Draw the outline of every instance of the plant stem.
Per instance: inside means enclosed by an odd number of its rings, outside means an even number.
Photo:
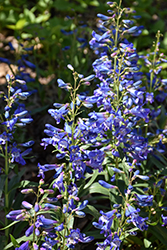
[[[6,217],[7,212],[8,214],[9,208],[9,203],[8,188],[8,174],[9,170],[8,155],[8,143],[6,140],[5,149],[5,173],[6,177],[5,182],[5,228],[8,224],[8,219]],[[8,243],[9,232],[9,228],[5,229],[6,244],[7,243]]]

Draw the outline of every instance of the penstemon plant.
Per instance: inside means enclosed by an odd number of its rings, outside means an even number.
[[[69,91],[71,99],[71,104],[62,105],[58,103],[54,103],[54,106],[60,109],[49,109],[49,113],[53,116],[57,124],[59,124],[61,119],[65,119],[64,129],[58,128],[46,123],[45,133],[51,138],[43,138],[41,145],[45,147],[45,148],[50,144],[54,146],[56,151],[58,151],[56,155],[57,159],[62,160],[64,157],[66,162],[58,164],[46,164],[44,165],[38,164],[39,172],[38,177],[42,177],[40,184],[45,177],[45,172],[54,169],[56,173],[54,176],[55,179],[51,185],[51,189],[41,189],[41,184],[39,186],[36,196],[36,202],[34,206],[25,201],[21,204],[27,209],[31,209],[27,213],[25,209],[12,211],[7,215],[7,219],[11,219],[17,222],[22,221],[28,221],[30,227],[26,230],[25,235],[27,236],[34,235],[31,238],[21,245],[19,249],[24,249],[25,245],[33,249],[38,249],[39,245],[45,249],[50,249],[54,246],[58,249],[65,249],[72,248],[79,242],[87,243],[93,240],[93,237],[87,237],[81,233],[79,228],[73,230],[74,216],[81,218],[85,217],[85,213],[82,211],[86,206],[88,202],[86,199],[78,204],[80,199],[78,196],[78,189],[75,183],[79,179],[83,178],[86,167],[84,160],[85,155],[82,151],[82,146],[83,144],[81,140],[82,136],[79,129],[79,125],[76,123],[76,119],[80,112],[79,109],[82,105],[82,101],[78,98],[77,91],[81,84],[89,84],[88,80],[92,80],[94,75],[85,78],[81,75],[74,71],[73,66],[69,65],[67,66],[73,71],[74,81],[74,86],[64,83],[60,78],[58,81],[59,86]],[[45,194],[50,194],[55,193],[56,189],[60,193],[52,198],[47,198]],[[43,215],[46,211],[52,215],[53,214],[54,219],[48,219]],[[26,194],[36,192],[32,189],[29,189],[21,191]],[[16,250],[19,242],[15,242]],[[45,197],[40,198],[43,193]]]
[[[23,80],[13,78],[8,75],[6,76],[7,82],[7,93],[1,92],[1,97],[4,102],[4,114],[0,114],[1,129],[0,142],[0,153],[4,160],[4,168],[1,169],[1,195],[4,194],[4,206],[3,208],[6,216],[9,211],[13,205],[13,192],[10,190],[16,191],[16,183],[9,182],[8,178],[11,171],[15,170],[15,181],[18,183],[23,173],[18,173],[17,164],[25,165],[26,163],[23,157],[30,153],[31,149],[30,147],[33,145],[34,141],[29,141],[25,143],[19,143],[15,141],[14,135],[18,127],[23,127],[32,121],[31,117],[26,109],[24,104],[19,101],[24,100],[31,94],[29,91],[24,91],[26,82]],[[8,228],[5,230],[6,242],[8,242],[9,232]],[[8,224],[8,220],[5,216],[5,226],[9,225]],[[21,149],[27,148],[29,149],[23,150],[21,153]],[[8,189],[10,185],[11,190]]]
[[[157,33],[157,39],[149,55],[139,55],[132,42],[128,42],[129,35],[139,36],[144,28],[135,24],[137,17],[130,8],[121,8],[121,2],[108,2],[109,7],[108,16],[99,14],[98,34],[93,30],[90,45],[98,57],[92,64],[95,74],[85,77],[75,71],[72,65],[67,65],[68,69],[72,71],[74,83],[65,83],[62,79],[58,79],[58,86],[69,93],[70,103],[63,104],[57,103],[52,104],[56,108],[47,110],[56,122],[57,126],[46,124],[45,132],[48,137],[41,140],[45,150],[48,145],[53,146],[56,159],[54,164],[38,164],[40,181],[37,189],[31,188],[22,190],[23,194],[35,194],[35,203],[31,204],[25,201],[22,202],[23,209],[9,211],[7,218],[16,222],[25,221],[29,223],[24,236],[16,240],[12,237],[12,243],[8,244],[5,249],[14,245],[15,249],[58,249],[63,250],[75,248],[77,243],[90,243],[94,238],[97,242],[97,250],[111,249],[109,250],[130,249],[134,248],[139,249],[164,249],[167,244],[163,235],[166,233],[167,218],[165,214],[166,206],[165,198],[166,190],[166,159],[164,155],[164,145],[166,141],[166,129],[159,129],[159,116],[161,112],[161,103],[167,95],[161,92],[166,89],[167,80],[161,78],[161,62],[166,62],[166,58],[159,50],[160,32]],[[87,212],[92,215],[92,221],[85,230],[87,237],[76,225],[75,217],[84,218]],[[86,93],[78,93],[81,85],[89,86],[94,77],[98,83],[96,88],[91,96]],[[55,172],[52,183],[45,182],[45,173],[51,170]],[[98,199],[107,200],[107,206],[98,204]],[[146,67],[142,73],[140,63],[143,59]],[[86,118],[85,108],[91,109]],[[100,229],[100,234],[96,231],[92,228]],[[162,230],[162,236],[158,231]]]

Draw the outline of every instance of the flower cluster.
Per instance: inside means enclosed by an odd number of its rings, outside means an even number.
[[[37,192],[32,188],[22,190],[23,195],[31,193],[36,194],[36,200],[34,205],[24,201],[22,203],[23,209],[10,211],[6,218],[17,222],[27,221],[29,225],[25,232],[26,237],[32,236],[33,240],[28,240],[20,246],[16,245],[16,249],[63,249],[74,248],[77,243],[89,243],[94,238],[81,233],[81,229],[75,226],[76,217],[82,218],[86,217],[85,210],[90,212],[99,222],[93,221],[93,226],[100,230],[100,234],[104,234],[104,242],[97,242],[97,250],[111,249],[117,250],[122,249],[123,244],[128,244],[124,240],[140,232],[147,231],[150,223],[166,225],[167,218],[163,215],[159,216],[161,210],[165,210],[163,199],[165,195],[165,179],[166,169],[160,169],[154,174],[145,166],[151,165],[153,161],[167,163],[161,156],[165,149],[166,135],[166,130],[157,130],[151,125],[156,123],[161,108],[154,109],[153,104],[163,101],[166,95],[162,93],[162,88],[166,89],[167,80],[160,77],[161,67],[159,62],[167,62],[163,54],[158,55],[160,34],[157,32],[157,41],[152,52],[148,55],[139,55],[133,43],[128,41],[130,35],[135,37],[141,34],[143,27],[136,25],[136,17],[130,8],[121,8],[121,0],[119,4],[108,2],[109,7],[108,16],[98,14],[99,21],[97,33],[93,30],[90,45],[98,58],[92,63],[94,74],[85,77],[75,71],[72,65],[67,65],[68,69],[72,72],[74,81],[73,83],[66,82],[61,79],[57,80],[58,86],[69,94],[69,103],[64,104],[58,103],[53,104],[54,108],[50,108],[48,112],[55,121],[56,125],[46,124],[44,130],[46,137],[42,139],[41,145],[45,148],[51,145],[56,158],[55,163],[38,164],[38,177],[42,178],[39,183]],[[17,106],[10,119],[10,109],[14,107],[14,102],[30,94],[19,89],[14,92],[11,84],[8,92],[13,94],[4,98],[8,101],[4,111],[6,120],[1,124],[8,128],[0,137],[0,145],[6,145],[11,139],[16,125],[21,126],[32,121],[23,107]],[[100,217],[98,218],[99,213],[96,208],[88,204],[88,199],[93,200],[91,193],[101,193],[102,197],[109,200],[110,205],[100,210]],[[11,155],[11,162],[25,163],[23,157],[29,151],[21,152],[14,143],[6,152]],[[86,88],[95,77],[98,84],[89,96],[87,92],[79,93],[82,84]],[[48,189],[44,184],[45,174],[50,170],[54,171],[52,181]],[[148,74],[143,74],[139,63],[142,59],[149,70]],[[84,118],[84,108],[89,108],[88,116]],[[32,141],[20,145],[23,146],[32,146]]]
[[[19,146],[25,148],[29,148],[22,152],[18,146],[16,142],[14,142],[14,137],[13,137],[17,126],[18,127],[23,127],[28,124],[32,122],[33,119],[31,117],[29,113],[26,109],[25,104],[21,103],[20,100],[26,100],[27,98],[31,93],[30,91],[24,91],[22,88],[23,85],[26,85],[26,81],[17,79],[16,80],[12,79],[9,75],[6,76],[8,84],[7,87],[8,91],[6,95],[4,92],[1,95],[6,104],[4,108],[4,116],[1,116],[1,127],[3,132],[0,136],[0,149],[1,153],[5,155],[5,148],[8,147],[7,153],[11,156],[8,157],[11,158],[11,163],[16,162],[20,164],[25,165],[26,163],[23,157],[30,153],[31,149],[29,147],[33,146],[33,141],[31,141],[24,143],[20,143],[20,145]],[[14,86],[14,82],[17,82],[16,86]]]

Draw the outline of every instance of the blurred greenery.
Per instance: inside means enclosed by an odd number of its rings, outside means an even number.
[[[92,63],[95,57],[89,46],[89,41],[91,37],[92,30],[96,29],[97,18],[96,17],[97,13],[106,14],[108,7],[105,0],[76,0],[74,1],[68,0],[0,0],[0,33],[4,34],[5,38],[12,36],[16,38],[21,46],[27,48],[34,46],[33,51],[26,51],[29,55],[28,60],[36,65],[35,74],[35,83],[33,83],[33,87],[37,88],[39,93],[42,105],[48,104],[48,101],[53,102],[52,98],[45,98],[50,88],[56,99],[61,100],[66,96],[62,95],[62,91],[57,89],[56,78],[62,78],[66,81],[71,81],[71,75],[66,68],[66,64],[72,64],[76,71],[86,75],[92,73]],[[143,25],[144,29],[141,36],[132,40],[139,51],[149,50],[155,37],[157,30],[160,30],[163,35],[161,43],[161,48],[166,55],[167,53],[167,26],[165,17],[167,13],[167,2],[162,0],[124,0],[122,4],[125,7],[130,7],[136,11],[136,15],[142,16],[138,21],[138,25]],[[16,65],[16,58],[18,59],[21,53],[25,53],[22,49],[15,52],[15,56],[12,52],[7,54],[1,46],[0,51],[0,56],[13,60],[12,63]],[[0,41],[4,44],[4,38]]]

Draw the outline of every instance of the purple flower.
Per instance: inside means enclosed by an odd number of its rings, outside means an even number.
[[[70,110],[66,109],[68,106],[68,104],[65,104],[64,106],[59,109],[49,109],[48,111],[50,115],[51,113],[51,115],[57,122],[58,125],[60,123],[60,119],[64,119],[64,117],[68,112]]]
[[[55,227],[54,229],[59,232],[60,230],[61,232],[64,228],[64,224],[62,222],[61,224]]]
[[[26,242],[22,244],[18,249],[18,247],[14,249],[17,250],[30,250],[29,245],[29,241],[26,241]]]
[[[104,152],[100,150],[96,149],[95,150],[89,151],[88,154],[88,158],[90,159],[89,162],[87,162],[88,165],[95,169],[99,169],[99,172],[102,171],[102,165],[104,158]]]
[[[27,64],[25,65],[33,69],[37,68],[36,67],[36,65],[24,59],[24,63]]]
[[[57,80],[58,84],[59,87],[68,91],[71,87],[70,88],[69,83],[65,83],[62,79],[59,79]],[[67,46],[69,50],[69,48],[71,47]]]
[[[110,189],[117,188],[117,187],[106,182],[102,180],[100,180],[98,181],[100,185],[106,188]]]
[[[34,206],[33,205],[25,201],[23,201],[22,204],[25,208],[30,209]]]
[[[5,145],[6,143],[6,141],[11,141],[9,140],[13,139],[13,137],[11,133],[9,133],[3,132],[0,136],[0,145]]]
[[[38,177],[40,177],[41,176],[44,180],[45,176],[44,172],[51,171],[49,170],[54,170],[59,173],[59,171],[62,172],[62,166],[60,167],[56,164],[47,164],[41,165],[39,162],[38,164],[39,172]]]
[[[153,204],[153,195],[143,195],[135,194],[137,202],[138,205],[141,206],[152,206]]]
[[[163,222],[162,226],[163,226],[167,225],[167,216],[164,216],[163,214],[161,215]]]
[[[117,233],[115,233],[113,238],[113,234],[111,234],[105,239],[103,243],[97,243],[97,247],[98,246],[96,250],[105,250],[107,246],[110,246],[110,249],[114,250],[118,250],[121,248],[119,248],[121,244],[121,240],[119,238]]]
[[[142,231],[143,231],[148,229],[148,225],[144,222],[149,219],[147,218],[149,217],[143,218],[138,215],[138,213],[134,214],[132,214],[130,220],[128,220],[129,224],[131,222]]]
[[[1,124],[6,126],[8,130],[9,129],[11,132],[13,130],[14,126],[16,123],[18,119],[19,118],[14,117],[13,118],[7,121],[1,123]]]
[[[58,188],[60,193],[62,190],[64,193],[65,189],[63,181],[63,176],[64,172],[63,172],[61,173],[60,174],[58,178],[57,178],[53,185],[53,188]]]
[[[102,211],[99,212],[103,215],[99,217],[98,224],[97,222],[93,222],[93,225],[97,228],[103,230],[100,233],[102,234],[103,232],[105,237],[111,233],[111,226],[114,218],[114,214],[116,211],[116,209],[115,209],[111,211],[110,211],[106,213],[105,213]]]
[[[85,237],[85,235],[80,233],[80,229],[76,228],[78,229],[70,229],[70,233],[67,237],[66,235],[67,241],[67,247],[72,248],[74,248],[75,245],[80,242],[84,243],[88,243],[94,239],[94,237],[88,236],[90,237]]]
[[[139,211],[140,213],[140,209],[136,209],[130,205],[128,204],[127,203],[127,208],[125,214],[127,217],[131,217],[127,220],[128,223],[132,223],[142,231],[146,230],[148,229],[148,225],[146,225],[145,221],[149,219],[147,217],[145,218],[140,217],[138,213]]]
[[[20,221],[25,219],[26,217],[26,210],[24,209],[20,210],[15,210],[8,212],[10,213],[6,215],[6,218],[14,221],[19,221],[20,219]]]
[[[119,248],[121,244],[122,241],[120,239],[116,233],[112,239],[111,244],[111,249],[115,250],[119,250],[121,248]]]
[[[14,161],[22,165],[25,165],[26,163],[22,156],[21,151],[21,150],[15,147],[13,148],[12,148],[11,153],[12,159],[11,160],[12,164]]]
[[[45,230],[50,230],[54,228],[55,227],[55,223],[57,223],[57,221],[50,219],[45,218],[43,215],[39,215],[41,216],[37,216],[37,219],[35,223],[35,225],[38,229],[40,227]]]
[[[35,212],[38,212],[40,208],[39,204],[36,202],[34,208]]]
[[[34,250],[38,250],[39,248],[37,244],[35,243],[33,243],[33,246]]]
[[[41,246],[40,250],[52,250],[54,245],[58,243],[60,241],[50,238],[52,237],[45,237],[45,241],[46,242],[42,243],[42,248]]]
[[[26,237],[30,236],[33,232],[34,228],[34,225],[31,225],[26,231],[25,233]]]
[[[154,94],[152,93],[148,93],[147,91],[146,96],[146,101],[152,103],[154,102]]]

